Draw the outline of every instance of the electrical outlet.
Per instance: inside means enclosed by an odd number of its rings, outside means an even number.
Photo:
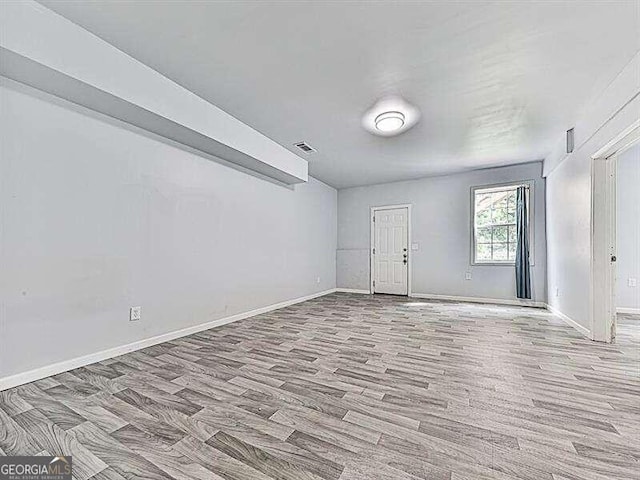
[[[465,275],[465,280],[471,280],[472,278],[472,273],[470,272],[466,272]]]
[[[628,277],[628,286],[631,287],[637,287],[637,279],[635,278],[630,277],[629,279]]]
[[[414,251],[418,251],[419,249],[419,244],[417,243],[412,243],[411,246],[411,250]]]
[[[135,307],[131,307],[130,310],[130,321],[139,321],[141,318],[141,309],[140,305]]]

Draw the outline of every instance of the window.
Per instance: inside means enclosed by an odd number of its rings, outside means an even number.
[[[522,183],[489,187],[473,187],[472,192],[472,209],[473,213],[472,220],[472,264],[498,264],[513,265],[515,260],[517,240],[516,213],[516,207],[517,187],[522,186],[528,186],[530,194],[527,199],[529,204],[532,191],[531,182],[522,182]],[[533,246],[530,240],[530,251],[533,252]],[[528,211],[529,217],[533,215],[529,207]]]

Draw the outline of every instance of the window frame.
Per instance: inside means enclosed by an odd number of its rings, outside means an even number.
[[[528,210],[529,234],[529,261],[531,266],[535,265],[534,261],[535,217],[535,180],[524,180],[522,181],[508,182],[496,184],[482,185],[472,186],[470,190],[470,256],[470,266],[506,266],[513,267],[516,261],[498,261],[494,260],[488,261],[478,261],[476,258],[477,247],[475,222],[476,218],[475,201],[477,191],[497,189],[517,188],[519,186],[525,186],[529,187]]]

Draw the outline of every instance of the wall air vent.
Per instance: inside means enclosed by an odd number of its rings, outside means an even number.
[[[306,154],[310,154],[318,151],[305,142],[300,142],[293,145],[302,151]]]
[[[574,149],[574,141],[575,143],[574,136],[574,128],[572,128],[566,131],[566,153],[572,153]]]

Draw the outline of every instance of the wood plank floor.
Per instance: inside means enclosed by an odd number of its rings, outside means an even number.
[[[401,297],[353,295],[337,293],[78,369],[0,393],[0,455],[72,454],[77,479],[226,479],[231,480],[528,479],[640,479],[640,343],[634,322],[621,322],[616,345],[592,343],[542,309],[421,301]]]

